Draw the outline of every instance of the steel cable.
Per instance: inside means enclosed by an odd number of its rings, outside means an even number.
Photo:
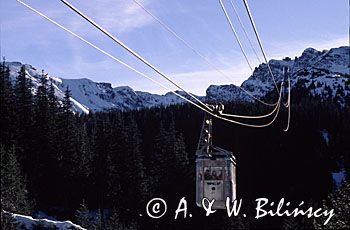
[[[269,122],[265,124],[258,125],[254,124],[245,123],[226,118],[216,114],[209,110],[199,105],[185,97],[174,91],[165,86],[132,67],[117,58],[105,51],[73,32],[51,19],[49,17],[42,13],[25,3],[20,0],[15,0],[18,2],[44,18],[62,29],[81,40],[82,41],[87,44],[104,54],[121,64],[137,73],[142,76],[148,79],[167,90],[173,93],[177,96],[190,103],[205,112],[206,112],[214,117],[232,123],[243,126],[257,128],[261,128],[266,127],[272,124],[276,119],[279,113],[280,105],[280,100],[279,98],[277,109],[277,111],[273,119]],[[283,84],[281,84],[281,92],[283,89]],[[281,99],[281,94],[280,97]],[[244,118],[246,117],[241,117]]]

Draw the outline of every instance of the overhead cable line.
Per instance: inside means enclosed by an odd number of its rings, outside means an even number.
[[[95,45],[72,31],[50,18],[44,14],[25,3],[20,0],[15,0],[25,6],[31,10],[44,18],[55,25],[72,35],[98,51],[102,53],[121,64],[122,65],[135,72],[160,86],[165,89],[184,99],[182,95],[174,91],[162,84],[150,77],[143,73],[139,71],[122,61],[111,54]]]
[[[228,22],[233,33],[235,38],[236,38],[237,42],[239,45],[241,51],[244,56],[245,59],[248,65],[252,72],[253,72],[253,69],[249,61],[247,56],[241,43],[239,38],[233,25],[228,14],[222,1],[223,0],[219,0],[220,5],[225,15]]]
[[[204,103],[187,91],[181,87],[175,82],[168,77],[154,66],[147,61],[138,54],[124,44],[112,35],[107,31],[101,27],[95,22],[66,1],[67,0],[62,0],[60,1],[64,3],[75,12],[77,13],[97,28],[102,32],[115,41],[124,48],[131,53],[140,60],[146,64],[167,80],[169,81],[193,98],[208,110],[212,112],[212,110],[209,106]],[[252,116],[246,116],[249,117],[254,117]],[[239,115],[240,117],[243,115]],[[236,115],[231,115],[234,116]]]
[[[287,101],[288,105],[287,109],[288,107],[288,112],[287,125],[285,129],[282,130],[286,132],[288,131],[290,126],[291,110],[291,84],[290,77],[288,74],[288,99]]]
[[[132,67],[122,61],[105,51],[73,32],[63,26],[37,10],[25,3],[19,0],[15,0],[18,2],[31,10],[44,18],[57,26],[67,32],[76,37],[80,40],[89,45],[95,49],[111,58],[121,64],[142,76],[150,80],[165,89],[173,93],[177,96],[190,103],[205,112],[219,119],[232,123],[243,126],[251,127],[256,128],[261,128],[266,127],[272,124],[276,119],[278,115],[279,111],[280,103],[278,103],[279,107],[278,106],[277,112],[272,120],[268,123],[260,125],[251,124],[240,122],[222,117],[204,108],[192,101],[178,93],[172,90],[160,83]],[[281,86],[281,92],[282,90],[282,84]]]
[[[269,113],[264,115],[260,115],[248,117],[245,115],[228,114],[224,113],[220,113],[220,115],[228,117],[242,118],[251,119],[258,119],[265,118],[270,116],[277,110],[278,106],[278,104],[276,104],[275,108]]]
[[[159,18],[149,11],[146,7],[136,0],[132,0],[139,6],[148,14],[154,19],[164,28],[191,50],[197,55],[201,58],[214,69],[217,71],[227,79],[231,81],[233,80],[230,77],[217,67],[208,59],[185,40]],[[251,93],[240,86],[236,86],[243,91],[249,96],[255,100],[265,105],[270,106],[274,106],[278,103],[268,103],[263,101],[255,96]]]
[[[294,59],[293,64],[290,72],[289,70],[289,66],[288,68],[288,80],[291,80],[289,78],[294,74],[295,64],[296,63]],[[281,101],[286,108],[289,106],[289,105],[288,98],[286,103],[284,103]]]
[[[251,40],[250,39],[248,34],[243,23],[235,6],[232,0],[230,0],[230,3],[238,20],[245,35],[245,36],[247,39],[249,43],[251,48],[255,55],[259,63],[261,63],[259,56],[256,51],[253,45]]]
[[[80,11],[66,0],[59,0],[62,2],[71,9],[86,20],[91,24],[102,32],[125,49],[136,57],[143,62],[148,66],[167,80],[176,86],[194,99],[198,102],[213,114],[214,114],[212,109],[207,105],[194,96],[189,92],[184,89],[180,86],[174,81],[168,77],[158,69],[158,68],[151,64],[146,60],[114,36],[109,32],[105,29],[103,28],[87,16]],[[279,101],[278,104],[281,100],[281,95],[280,93]],[[226,118],[220,117],[221,119],[225,119]],[[242,118],[244,116],[238,115]],[[279,104],[278,106],[278,112],[279,110]],[[246,116],[249,117],[254,117],[252,116]]]
[[[275,78],[273,74],[270,66],[265,52],[259,35],[254,22],[249,6],[246,0],[243,0],[245,7],[249,17],[250,21],[255,33],[257,39],[262,53],[265,61],[267,65],[269,71],[275,86],[275,87],[278,93],[279,88],[278,90],[277,84],[275,80]]]
[[[223,0],[219,0],[220,5],[229,24],[232,32],[233,32],[234,36],[236,39],[239,45],[241,51],[244,56],[246,61],[252,72],[253,72],[253,70],[247,56],[245,52],[238,36],[232,22],[230,18],[222,1]],[[261,102],[264,104],[268,105],[273,106],[277,104],[277,102],[275,103],[269,103]],[[274,82],[276,86],[276,82],[274,80]],[[260,100],[259,100],[260,102],[262,101]],[[272,73],[271,70],[270,72]],[[277,91],[278,93],[278,88]]]
[[[156,67],[130,48],[125,44],[105,29],[103,28],[94,21],[87,16],[81,12],[71,4],[65,0],[59,0],[63,3],[95,27],[115,42],[145,64],[156,72],[168,81],[187,94],[196,101],[209,110],[212,111],[212,109],[204,103],[201,101],[195,96],[186,90],[170,78]]]

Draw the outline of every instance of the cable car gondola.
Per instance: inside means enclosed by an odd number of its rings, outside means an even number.
[[[232,201],[236,199],[236,160],[232,152],[218,147],[212,144],[212,119],[211,115],[205,114],[198,145],[196,153],[196,202],[199,207],[203,207],[202,202],[203,198],[208,198],[211,202],[214,198],[215,200],[212,207],[214,209],[225,209],[226,207],[225,202],[228,197]],[[216,113],[220,113],[223,109],[223,105],[214,105],[216,106],[211,106]]]

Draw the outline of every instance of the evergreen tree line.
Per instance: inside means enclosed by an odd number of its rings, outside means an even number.
[[[70,219],[89,229],[185,229],[201,227],[205,229],[255,228],[272,226],[279,227],[301,226],[304,221],[308,221],[309,226],[320,227],[309,220],[292,221],[279,218],[268,218],[258,221],[254,220],[254,199],[264,197],[277,201],[283,197],[295,203],[302,200],[317,206],[327,205],[321,202],[335,188],[330,174],[344,168],[347,173],[350,169],[349,144],[350,124],[350,114],[349,107],[340,107],[331,102],[324,102],[304,96],[296,97],[292,105],[292,120],[290,132],[282,132],[286,122],[285,115],[281,116],[273,126],[263,129],[253,129],[241,127],[214,120],[214,144],[234,152],[238,162],[237,171],[238,197],[242,198],[248,218],[238,217],[229,219],[224,212],[218,212],[206,218],[204,211],[195,206],[195,153],[203,116],[201,112],[187,104],[125,112],[109,111],[85,114],[72,113],[71,91],[67,87],[62,103],[56,98],[54,84],[42,73],[38,88],[33,91],[32,83],[23,65],[19,72],[15,82],[11,83],[8,69],[3,62],[0,67],[1,133],[1,202],[2,210],[30,215],[39,210],[56,217]],[[168,202],[168,214],[160,219],[150,219],[145,212],[146,202],[155,197],[161,197]],[[266,112],[268,108],[259,105],[238,102],[225,104],[228,111],[244,114],[257,114]],[[173,220],[178,203],[182,197],[186,197],[192,218]],[[326,130],[329,134],[329,143],[325,142],[322,132]],[[296,95],[303,95],[303,90],[292,92]]]

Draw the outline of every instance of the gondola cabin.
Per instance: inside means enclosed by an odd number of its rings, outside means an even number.
[[[203,198],[207,198],[211,201],[215,199],[212,209],[226,209],[226,198],[229,197],[231,202],[236,199],[236,159],[231,152],[212,145],[212,120],[207,114],[204,120],[198,145],[196,153],[196,202],[199,207],[203,207],[202,202]]]
[[[202,198],[208,198],[209,200],[216,199],[212,207],[215,209],[225,209],[226,207],[225,203],[228,196],[232,202],[236,197],[236,162],[234,157],[231,152],[221,149],[217,147],[213,151],[210,156],[202,155],[196,157],[196,202],[199,207],[202,207]]]

